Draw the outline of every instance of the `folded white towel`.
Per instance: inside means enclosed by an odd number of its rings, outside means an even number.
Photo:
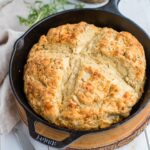
[[[19,120],[17,116],[16,110],[14,105],[15,105],[14,97],[11,90],[9,80],[8,74],[9,62],[13,48],[14,43],[19,36],[22,35],[22,32],[16,32],[9,29],[9,30],[3,32],[3,41],[1,37],[1,40],[3,44],[0,45],[0,85],[1,83],[0,92],[0,133],[7,133],[11,131],[11,130],[17,122]],[[6,43],[3,43],[4,42]]]

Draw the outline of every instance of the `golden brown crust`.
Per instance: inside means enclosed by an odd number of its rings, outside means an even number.
[[[81,49],[83,49],[85,48],[87,43],[91,40],[97,31],[98,30],[94,25],[90,25],[84,22],[80,22],[79,24],[70,25],[70,24],[63,25],[56,28],[53,28],[49,30],[47,34],[47,38],[51,51],[56,51],[56,47],[60,46],[61,48],[58,49],[58,52],[67,52],[65,53],[71,52],[76,53],[80,53]]]
[[[67,24],[49,30],[47,36],[42,35],[38,43],[33,46],[29,54],[27,62],[24,71],[24,90],[30,105],[36,112],[50,122],[57,124],[57,125],[76,130],[87,130],[107,127],[114,123],[118,122],[129,115],[132,108],[142,95],[145,78],[145,70],[146,66],[144,50],[142,46],[134,36],[127,32],[118,32],[110,28],[99,28],[84,22],[76,24]]]

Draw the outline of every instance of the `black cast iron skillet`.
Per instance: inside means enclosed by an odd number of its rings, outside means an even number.
[[[25,110],[27,114],[28,122],[28,126],[30,134],[33,138],[43,143],[57,148],[61,148],[66,146],[81,136],[87,134],[105,131],[121,125],[132,118],[142,110],[148,104],[150,97],[149,91],[150,89],[150,80],[149,76],[150,70],[150,41],[148,37],[144,31],[137,25],[130,20],[126,18],[120,14],[117,7],[120,0],[112,0],[105,6],[100,8],[94,9],[70,10],[58,13],[50,16],[44,19],[33,26],[21,37],[16,41],[12,55],[10,63],[9,73],[11,86],[18,102],[22,105]],[[29,51],[35,42],[36,43],[41,35],[46,34],[49,28],[56,27],[63,24],[70,23],[77,23],[81,21],[85,21],[88,23],[95,24],[96,26],[105,27],[105,26],[113,28],[118,31],[127,31],[131,33],[141,42],[144,47],[146,57],[147,67],[146,73],[147,77],[144,92],[140,100],[133,108],[130,116],[122,121],[111,126],[105,129],[101,129],[92,131],[80,131],[70,130],[65,128],[61,128],[49,123],[41,117],[36,114],[27,103],[27,100],[23,90],[23,69],[26,62]],[[36,121],[44,124],[50,127],[62,131],[70,132],[70,136],[62,141],[56,141],[42,136],[36,133],[35,130],[34,125]]]

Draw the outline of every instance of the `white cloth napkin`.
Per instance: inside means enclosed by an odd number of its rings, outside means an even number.
[[[0,85],[1,83],[0,92],[0,133],[8,133],[12,129],[19,119],[17,115],[17,113],[15,107],[14,98],[10,88],[9,78],[8,75],[8,71],[9,61],[13,47],[13,45],[16,40],[22,33],[23,32],[16,32],[9,29],[3,33],[3,37],[4,37],[3,42],[5,42],[4,40],[7,40],[6,43],[1,44],[0,47]]]
[[[26,8],[23,2],[24,1],[16,0],[8,4],[3,7],[0,8],[0,134],[7,133],[9,133],[15,125],[18,122],[19,118],[17,115],[16,109],[15,108],[14,97],[11,90],[9,80],[8,74],[9,62],[13,48],[13,46],[17,38],[21,36],[24,33],[21,31],[25,31],[26,27],[24,27],[20,26],[16,17],[16,15],[22,14],[26,12],[27,12]],[[15,11],[14,12],[14,7],[17,10]],[[16,6],[20,6],[21,7],[16,7]]]

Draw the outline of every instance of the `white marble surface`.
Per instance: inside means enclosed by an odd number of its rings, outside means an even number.
[[[121,0],[119,7],[120,12],[137,23],[139,25],[150,35],[150,0]],[[150,150],[150,125],[149,125],[142,134],[141,134],[130,143],[118,149],[119,150]],[[23,150],[16,137],[12,131],[11,133],[10,133],[6,135],[0,135],[0,150]],[[30,138],[28,134],[27,128],[21,123],[19,123],[18,126],[21,126],[22,130],[27,134],[27,138]],[[34,143],[38,145],[36,149],[39,150],[43,150],[43,146],[44,145],[37,143],[39,142],[34,141]],[[52,148],[45,145],[44,148],[44,149],[51,150],[52,150]],[[28,150],[28,147],[25,149]],[[1,3],[2,0],[0,0]]]

